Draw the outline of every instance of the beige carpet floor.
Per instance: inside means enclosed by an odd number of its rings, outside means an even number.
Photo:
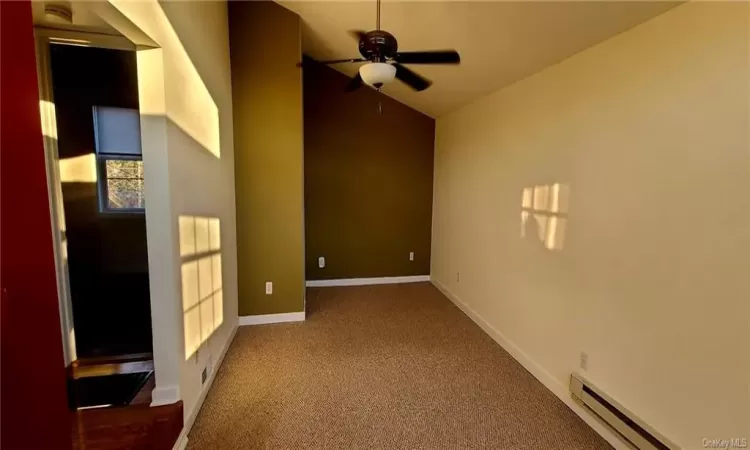
[[[611,447],[429,283],[308,289],[308,319],[303,323],[240,327],[189,436],[188,449],[540,449],[544,450],[607,449]]]

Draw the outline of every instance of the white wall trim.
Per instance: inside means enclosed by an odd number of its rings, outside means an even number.
[[[185,421],[183,428],[172,450],[183,450],[187,447],[188,439],[188,435],[195,421],[210,388],[228,350],[237,332],[238,326],[234,326],[231,332],[226,344],[219,355],[208,378],[204,384],[197,400],[192,410]]]
[[[312,280],[306,281],[306,287],[322,287],[345,286],[375,285],[384,284],[396,284],[405,283],[426,282],[430,281],[430,275],[420,275],[416,276],[383,277],[375,278],[351,278],[343,279],[321,280]]]
[[[189,429],[186,433],[185,429],[187,428],[183,427],[183,430],[179,436],[174,446],[173,445],[173,450],[185,450],[187,447],[188,439],[187,434],[189,433]]]
[[[305,321],[305,311],[300,312],[284,313],[274,314],[243,316],[239,316],[239,325],[242,326],[258,325],[280,323]]]
[[[45,156],[45,164],[51,224],[53,251],[55,262],[59,309],[63,348],[64,363],[67,368],[77,357],[67,258],[63,256],[67,251],[67,244],[64,238],[65,220],[61,179],[60,174],[57,135],[57,122],[55,113],[52,81],[50,48],[53,37],[63,37],[55,33],[63,30],[44,30],[34,26],[39,95],[40,101],[40,115]],[[86,39],[86,33],[79,33],[74,37]]]
[[[601,436],[617,450],[632,450],[630,446],[583,406],[579,404],[571,397],[568,387],[557,380],[538,363],[500,332],[487,322],[475,311],[437,280],[432,279],[432,284],[439,290],[492,338],[529,372],[564,403],[596,432]]]
[[[152,401],[150,407],[172,404],[177,402],[181,400],[180,393],[180,389],[178,385],[166,385],[168,386],[155,387],[152,392]]]

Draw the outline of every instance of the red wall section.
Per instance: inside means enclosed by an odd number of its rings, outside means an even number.
[[[31,7],[28,1],[0,1],[0,281],[2,296],[0,314],[0,446],[4,450],[27,449],[65,449],[71,447],[71,432],[66,395],[66,377],[63,356],[44,158],[41,130]]]

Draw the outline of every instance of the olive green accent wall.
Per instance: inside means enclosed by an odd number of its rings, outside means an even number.
[[[435,123],[433,119],[367,87],[348,93],[343,90],[349,78],[331,68],[306,60],[304,72],[305,212],[306,271],[308,280],[421,275],[430,274],[430,261],[434,139]],[[326,268],[318,268],[318,256],[326,257]],[[414,262],[409,260],[409,252],[415,252]],[[381,114],[377,113],[381,101]]]
[[[273,2],[255,1],[251,2],[229,2],[230,48],[231,58],[235,156],[235,178],[237,221],[239,316],[304,311],[304,252],[302,71],[297,65],[301,60],[300,19],[297,15]],[[273,281],[273,295],[265,295],[266,281]]]

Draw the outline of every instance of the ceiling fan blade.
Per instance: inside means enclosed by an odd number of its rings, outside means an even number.
[[[417,91],[422,91],[428,88],[432,83],[432,82],[412,71],[404,66],[397,63],[393,65],[396,67],[396,73],[395,77],[402,81],[413,89]]]
[[[319,61],[320,64],[330,65],[331,64],[348,63],[352,63],[368,61],[366,59],[362,58],[350,58],[348,59],[331,60],[323,61]]]
[[[350,30],[348,33],[359,42],[366,34],[366,31],[362,30]]]
[[[349,82],[345,88],[345,92],[351,92],[361,87],[361,86],[363,82],[361,77],[359,73],[357,73]]]
[[[408,64],[460,64],[460,56],[458,52],[454,50],[434,50],[432,51],[404,52],[399,52],[394,56],[394,60],[399,63]]]

